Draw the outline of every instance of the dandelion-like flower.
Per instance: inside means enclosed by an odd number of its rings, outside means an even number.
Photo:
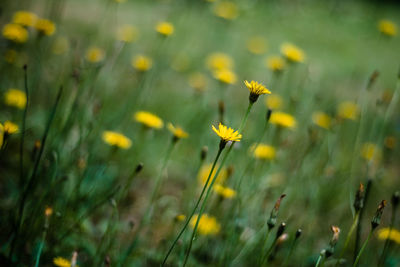
[[[213,189],[218,195],[226,199],[231,199],[235,197],[237,193],[236,192],[236,191],[231,188],[222,186],[223,185],[217,184],[216,184]]]
[[[325,129],[329,129],[331,126],[331,117],[327,114],[323,112],[314,112],[312,115],[312,119],[313,123],[314,123],[320,127]]]
[[[218,1],[214,6],[213,11],[215,15],[222,18],[227,20],[231,20],[235,19],[238,15],[238,9],[237,5],[233,2],[229,1]]]
[[[203,214],[200,219],[198,225],[198,230],[199,234],[204,235],[214,235],[218,234],[221,228],[221,226],[218,222],[216,218],[207,214]],[[192,218],[190,222],[190,227],[194,228],[196,224],[198,216],[198,214],[195,214]]]
[[[204,185],[206,182],[212,167],[212,164],[205,164],[207,165],[203,165],[199,171],[197,178],[200,184],[200,185],[204,186]],[[222,184],[227,179],[228,175],[228,170],[224,167],[223,166],[220,172],[219,171],[218,177],[215,178],[217,184]],[[210,177],[214,177],[216,173],[216,170],[219,169],[219,165],[217,165],[213,171],[213,172]]]
[[[378,162],[381,156],[381,152],[379,148],[376,144],[372,143],[364,143],[362,146],[361,151],[361,155],[364,159],[369,161],[373,160]]]
[[[179,215],[176,215],[174,219],[177,221],[181,222],[185,220],[186,220],[186,215],[182,214],[177,214]]]
[[[265,101],[266,105],[269,109],[274,110],[280,109],[283,105],[283,101],[282,97],[276,94],[271,94],[273,95],[268,96]]]
[[[239,132],[229,127],[222,125],[224,124],[219,123],[218,128],[217,130],[212,124],[212,128],[215,133],[221,138],[221,141],[226,142],[230,141],[234,142],[238,142],[241,140],[242,136]]]
[[[51,21],[47,19],[38,19],[34,26],[37,30],[45,35],[50,36],[54,34],[56,30],[56,28],[55,24]]]
[[[139,111],[134,114],[134,120],[135,120],[140,123],[141,123],[147,127],[151,128],[160,129],[164,126],[162,119],[157,116],[156,115],[146,111]]]
[[[187,138],[188,137],[188,133],[184,131],[181,127],[176,127],[174,126],[170,123],[169,122],[167,126],[168,128],[168,129],[173,135],[175,139]]]
[[[267,48],[267,42],[265,38],[261,36],[254,36],[247,41],[247,48],[249,51],[250,52],[257,55],[260,55],[266,52]]]
[[[112,146],[124,149],[126,149],[130,148],[132,143],[130,139],[124,135],[120,133],[112,131],[104,131],[102,137],[103,141],[109,145]]]
[[[347,101],[340,103],[337,109],[338,115],[340,117],[344,119],[355,120],[356,120],[359,114],[359,107],[355,103]]]
[[[378,28],[381,33],[388,36],[396,36],[397,34],[397,27],[395,23],[389,20],[381,20],[378,25]]]
[[[137,28],[131,25],[125,24],[127,25],[123,25],[117,29],[116,35],[116,39],[122,42],[129,43],[136,41],[137,38],[139,33],[138,32]]]
[[[10,23],[12,24],[6,24],[3,28],[3,29],[2,33],[5,38],[17,43],[23,43],[27,41],[28,39],[28,31],[22,26],[18,24]]]
[[[297,123],[295,118],[291,115],[283,112],[273,112],[271,116],[269,121],[271,124],[275,124],[282,127],[289,128],[295,128]]]
[[[17,133],[19,129],[18,125],[10,121],[5,121],[3,125],[3,129],[4,133],[9,135],[12,134]]]
[[[285,66],[285,62],[283,58],[279,56],[271,56],[266,59],[266,64],[267,68],[273,71],[274,72],[278,73],[284,70]]]
[[[62,267],[69,267],[71,266],[71,262],[68,260],[62,257],[57,257],[53,259],[53,263],[55,266]]]
[[[12,21],[13,23],[18,24],[22,26],[25,26],[30,27],[34,26],[38,18],[37,15],[32,12],[28,11],[18,11],[14,13]]]
[[[301,49],[294,45],[289,43],[284,43],[281,47],[281,51],[284,56],[291,62],[295,62],[299,63],[303,62],[305,58],[304,53]]]
[[[254,147],[250,150],[254,150],[253,152],[253,156],[258,159],[266,160],[270,160],[274,159],[276,155],[276,151],[274,147],[269,145],[263,144],[258,144],[256,147],[252,146]]]
[[[216,70],[213,75],[215,76],[213,77],[223,83],[228,84],[235,84],[237,80],[236,74],[232,71],[228,69],[224,69],[220,70]]]
[[[206,57],[206,64],[209,69],[213,71],[220,70],[228,69],[232,69],[234,65],[233,59],[228,55],[224,53],[213,53]]]
[[[398,244],[400,244],[400,231],[396,229],[393,228],[391,229],[388,227],[384,228],[383,228],[378,231],[378,239],[383,240],[389,239],[390,240]]]
[[[151,69],[153,63],[152,59],[146,56],[142,55],[138,55],[132,59],[132,66],[138,71],[143,72],[147,71]]]
[[[157,24],[155,28],[158,33],[164,36],[168,36],[172,35],[174,31],[174,27],[171,23],[167,22],[161,22]]]
[[[86,55],[86,60],[92,63],[97,63],[101,62],[104,58],[105,57],[105,53],[104,50],[98,47],[91,47],[87,50]]]
[[[5,101],[6,105],[19,108],[20,109],[24,109],[26,105],[27,101],[27,98],[25,92],[22,91],[17,89],[9,89],[5,94]]]
[[[263,94],[271,94],[271,92],[262,84],[255,81],[248,82],[246,79],[244,82],[247,88],[249,89],[250,93],[249,99],[251,103],[252,103],[256,102],[259,96]]]

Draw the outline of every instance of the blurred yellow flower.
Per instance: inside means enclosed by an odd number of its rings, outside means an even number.
[[[137,70],[143,72],[147,71],[150,69],[151,69],[153,63],[151,58],[147,57],[143,55],[137,55],[132,61],[132,66]]]
[[[228,187],[225,187],[219,184],[216,184],[213,189],[214,189],[215,192],[222,197],[227,199],[231,199],[235,197],[237,193],[236,192],[236,191]]]
[[[213,77],[223,83],[228,84],[235,84],[237,80],[236,74],[232,71],[228,69],[224,69],[220,70],[216,70],[213,75],[215,76]]]
[[[396,242],[394,243],[400,244],[400,231],[396,229],[393,228],[391,229],[388,227],[384,228],[379,229],[378,234],[378,239],[382,240],[391,239],[389,240]]]
[[[288,43],[284,43],[281,47],[281,53],[291,62],[303,62],[305,58],[304,53],[301,49],[292,44]]]
[[[362,145],[361,152],[361,156],[365,159],[369,161],[373,160],[378,162],[381,156],[381,152],[379,148],[376,144],[367,142]]]
[[[260,143],[255,148],[253,144],[253,147],[251,147],[250,151],[253,151],[253,156],[258,159],[267,160],[271,160],[275,158],[276,156],[276,151],[274,147],[269,145]]]
[[[104,131],[102,137],[104,142],[111,146],[114,146],[119,148],[126,149],[130,148],[132,143],[130,139],[122,134],[112,131]]]
[[[53,263],[55,266],[62,267],[69,267],[71,266],[71,262],[68,260],[64,258],[61,257],[57,257],[53,259]]]
[[[172,35],[174,31],[174,27],[171,23],[167,22],[161,22],[157,24],[155,28],[157,32],[161,34],[161,35],[168,36]]]
[[[53,211],[54,210],[50,207],[46,207],[45,212],[45,216],[47,216],[47,217],[52,215]]]
[[[389,36],[396,36],[397,34],[397,27],[395,23],[391,21],[387,20],[381,20],[378,25],[379,31],[383,34]]]
[[[394,149],[396,145],[396,138],[393,136],[387,136],[384,140],[384,144],[387,148],[392,149]]]
[[[206,64],[209,69],[213,71],[220,70],[228,69],[232,69],[234,65],[233,59],[228,55],[223,53],[213,53],[206,57]]]
[[[204,185],[206,183],[207,179],[212,167],[212,164],[205,164],[207,165],[203,165],[199,171],[199,172],[197,177],[200,184],[200,185]],[[216,177],[216,182],[217,184],[221,184],[227,179],[228,175],[228,170],[224,167],[223,167],[218,175],[217,179]],[[211,178],[213,178],[216,173],[216,170],[220,167],[217,165],[214,169],[212,175],[211,173]]]
[[[266,106],[270,109],[275,110],[280,109],[283,105],[283,101],[281,96],[274,94],[272,94],[266,98]]]
[[[131,25],[126,24],[121,26],[117,29],[116,35],[116,39],[123,42],[128,43],[130,43],[136,41],[138,37],[139,32],[138,32],[137,28]]]
[[[247,40],[247,48],[249,51],[250,52],[257,55],[260,55],[266,52],[267,48],[267,42],[265,38],[261,36],[255,36]]]
[[[274,72],[282,72],[285,67],[285,61],[279,56],[271,56],[266,59],[266,64],[267,68],[273,71]]]
[[[13,49],[9,49],[5,52],[4,57],[5,61],[11,64],[12,63],[14,63],[16,59],[17,55],[17,51]]]
[[[163,126],[164,125],[162,120],[157,116],[149,112],[145,111],[139,111],[134,114],[134,119],[138,122],[144,124],[145,126],[150,128],[161,129]]]
[[[251,94],[259,96],[259,95],[266,94],[271,94],[271,92],[262,84],[255,81],[248,82],[246,79],[244,82],[246,86],[250,92]]]
[[[60,55],[66,53],[69,49],[69,40],[65,37],[57,37],[54,42],[52,46],[52,52],[57,55]]]
[[[203,214],[200,219],[198,224],[198,228],[197,229],[199,234],[204,235],[214,235],[219,233],[221,227],[215,217],[210,216],[207,214]],[[190,222],[191,227],[194,228],[196,224],[198,218],[198,214],[195,214],[192,218]]]
[[[34,26],[38,18],[37,15],[31,12],[27,11],[18,11],[14,13],[12,21],[13,23],[18,24],[24,26],[30,26],[30,27]]]
[[[189,85],[195,89],[195,90],[200,92],[205,90],[207,85],[207,79],[205,75],[199,72],[191,73],[188,79]]]
[[[97,63],[101,62],[104,58],[105,57],[105,53],[104,50],[98,47],[94,47],[94,46],[88,49],[86,53],[86,60],[92,63]]]
[[[180,221],[180,222],[186,220],[186,215],[182,214],[178,214],[180,215],[175,216],[175,220]]]
[[[167,123],[169,124],[167,126],[169,131],[173,134],[175,138],[179,139],[183,138],[187,138],[188,137],[188,133],[183,130],[182,128],[173,126],[171,123]]]
[[[5,103],[9,106],[11,106],[16,107],[20,109],[24,109],[26,104],[27,100],[25,92],[22,91],[17,89],[9,89],[5,94]]]
[[[54,34],[56,29],[56,28],[55,24],[51,21],[47,19],[38,19],[34,26],[38,31],[46,35],[50,36]]]
[[[224,124],[219,123],[218,130],[212,124],[212,128],[215,133],[225,142],[231,141],[234,142],[240,142],[242,135],[237,131],[229,127],[222,125]]]
[[[19,128],[18,125],[10,121],[5,121],[3,125],[3,130],[5,134],[13,134],[17,132],[18,132]]]
[[[345,119],[356,120],[357,118],[359,113],[359,109],[356,103],[346,101],[341,103],[340,103],[337,110],[338,114],[338,116]]]
[[[127,1],[125,0],[114,0],[114,2],[119,3],[124,3]]]
[[[313,123],[314,123],[320,127],[327,129],[329,129],[331,125],[331,117],[327,114],[323,112],[317,111],[319,112],[314,112],[312,115],[312,119]]]
[[[296,120],[292,115],[282,112],[272,112],[269,123],[275,124],[279,126],[288,128],[292,128],[296,127],[296,123],[297,124]]]
[[[235,19],[238,15],[238,9],[237,5],[233,2],[229,1],[219,1],[214,5],[213,10],[214,14],[219,17],[223,18],[227,20],[231,20]]]
[[[3,29],[2,33],[5,38],[17,43],[23,43],[27,41],[28,39],[28,32],[24,27],[19,25],[20,24],[6,24],[3,28]]]

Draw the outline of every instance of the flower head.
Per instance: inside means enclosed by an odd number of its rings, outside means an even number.
[[[13,23],[9,24],[6,24],[3,28],[3,29],[2,33],[5,38],[17,43],[23,43],[27,41],[28,39],[28,31],[22,26],[18,24],[14,24]]]
[[[267,68],[273,71],[274,72],[279,72],[283,71],[284,67],[285,67],[285,63],[284,59],[283,59],[279,56],[271,56],[266,59],[266,64]]]
[[[357,104],[347,101],[339,104],[337,111],[338,112],[338,116],[345,119],[356,120],[358,116],[359,112],[359,108],[358,108]]]
[[[57,257],[53,259],[53,263],[55,266],[62,267],[69,267],[71,266],[71,262],[68,260],[64,258],[61,257]]]
[[[55,39],[53,44],[52,47],[52,52],[57,55],[59,55],[63,54],[68,51],[70,46],[69,41],[66,37],[60,36]]]
[[[313,123],[314,123],[320,127],[325,129],[329,129],[331,125],[331,117],[327,114],[323,112],[314,112],[312,115],[312,119]]]
[[[157,116],[149,112],[145,111],[139,111],[134,114],[134,118],[137,122],[141,123],[147,127],[151,128],[160,129],[164,126],[163,121]]]
[[[227,20],[231,20],[235,19],[238,15],[238,9],[237,5],[233,2],[229,1],[218,1],[214,6],[213,11],[215,15],[222,18]]]
[[[258,159],[266,160],[270,160],[274,159],[276,155],[276,151],[274,147],[269,145],[263,144],[258,144],[255,148],[254,145],[252,149],[251,149],[253,152],[253,156]]]
[[[291,62],[298,62],[300,63],[304,61],[305,55],[304,57],[304,52],[299,48],[292,44],[288,43],[284,43],[281,47],[281,51],[284,56]]]
[[[220,70],[216,70],[213,75],[215,76],[213,77],[223,83],[228,84],[235,84],[237,79],[236,74],[232,71],[228,69],[224,69]]]
[[[364,143],[362,146],[361,151],[361,155],[365,160],[369,161],[373,160],[378,162],[381,156],[381,151],[377,145],[373,143]]]
[[[9,106],[11,106],[16,107],[20,109],[24,109],[26,105],[27,101],[27,98],[25,92],[22,91],[17,89],[9,89],[5,94],[5,103]]]
[[[283,103],[282,97],[276,94],[272,94],[266,98],[266,102],[265,102],[267,107],[272,110],[276,110],[282,107]]]
[[[164,36],[168,36],[172,35],[174,31],[174,27],[171,23],[167,22],[161,22],[157,24],[155,28],[158,33]]]
[[[98,47],[91,47],[87,50],[86,55],[86,60],[92,63],[97,63],[101,62],[104,58],[105,57],[105,53],[104,50]]]
[[[125,24],[127,25],[123,25],[117,29],[116,35],[116,39],[123,42],[128,43],[135,42],[138,36],[138,32],[137,28],[131,25]]]
[[[168,126],[168,130],[170,130],[170,131],[174,136],[174,138],[179,139],[183,138],[187,138],[188,137],[188,133],[183,130],[182,128],[173,126],[171,123],[168,123],[167,128]]]
[[[132,61],[132,65],[137,71],[144,72],[149,70],[150,69],[151,69],[153,63],[152,59],[143,55],[137,55]]]
[[[206,59],[206,64],[209,69],[213,71],[220,70],[228,69],[232,69],[234,65],[233,60],[230,56],[224,53],[212,53],[214,54],[210,54]]]
[[[379,31],[383,34],[389,36],[396,36],[397,32],[397,27],[395,23],[391,21],[387,20],[381,20],[378,25]]]
[[[18,24],[22,26],[25,26],[30,27],[34,26],[38,18],[37,15],[29,11],[18,11],[14,13],[12,21],[13,23]]]
[[[262,84],[255,81],[248,82],[246,79],[244,82],[246,86],[249,90],[250,92],[250,96],[249,98],[252,103],[253,103],[257,100],[260,95],[265,94],[271,94],[271,92]]]
[[[203,185],[206,183],[208,177],[212,167],[212,164],[205,164],[207,165],[203,165],[199,171],[197,178],[200,184]],[[228,171],[227,169],[223,167],[216,178],[216,182],[217,184],[221,184],[227,179],[228,175]],[[214,177],[216,173],[216,169],[218,169],[219,168],[218,164],[214,169],[212,175],[211,173],[211,177]]]
[[[225,187],[219,184],[216,184],[213,189],[214,189],[215,192],[220,196],[227,199],[231,199],[235,197],[237,193],[236,192],[236,191],[228,187]]]
[[[295,128],[297,123],[295,118],[291,115],[283,112],[273,112],[272,114],[269,122],[276,125],[287,128]]]
[[[195,89],[196,91],[200,92],[204,91],[207,85],[207,79],[205,75],[199,72],[195,72],[190,75],[188,79],[189,85]]]
[[[47,19],[38,19],[34,26],[38,31],[46,35],[50,36],[54,34],[56,29],[56,28],[55,24],[51,21]]]
[[[199,234],[204,235],[214,235],[219,233],[221,227],[216,218],[207,214],[203,214],[200,219],[198,225],[198,230]],[[198,214],[195,214],[192,218],[190,222],[190,225],[193,229],[195,226],[198,218]]]
[[[388,227],[384,228],[383,228],[378,231],[378,239],[383,240],[389,239],[389,240],[393,241],[398,244],[400,244],[400,231],[396,229],[393,228],[391,229]]]
[[[222,139],[220,140],[226,142],[230,141],[235,142],[239,142],[242,137],[242,136],[238,131],[234,131],[234,129],[228,127],[223,125],[224,124],[219,123],[218,130],[212,124],[212,128],[215,133]]]
[[[3,125],[3,129],[4,133],[9,135],[18,132],[19,128],[18,125],[10,121],[5,121]]]
[[[104,131],[102,137],[104,142],[112,146],[118,147],[119,148],[126,149],[130,148],[132,143],[130,139],[122,134],[112,131]]]
[[[267,49],[267,42],[264,37],[260,36],[254,36],[247,41],[247,49],[252,53],[258,55],[265,53]]]

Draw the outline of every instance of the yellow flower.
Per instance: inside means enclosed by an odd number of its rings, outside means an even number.
[[[285,66],[285,61],[279,56],[271,56],[266,59],[266,64],[267,68],[275,72],[279,72],[283,71],[283,70]]]
[[[234,65],[233,60],[229,55],[222,53],[212,53],[214,54],[210,54],[206,59],[206,64],[209,69],[213,71],[220,70],[228,69],[232,69]]]
[[[313,123],[314,123],[320,127],[327,129],[329,129],[331,125],[331,117],[325,113],[323,112],[314,112],[312,115],[312,119]]]
[[[227,20],[231,20],[235,19],[238,15],[238,8],[236,4],[230,1],[219,1],[221,2],[217,2],[214,6],[213,11],[216,16],[223,18]]]
[[[288,128],[292,128],[296,127],[296,123],[297,124],[296,120],[292,115],[282,112],[272,112],[269,123],[275,124],[279,126]]]
[[[337,112],[338,112],[338,116],[345,119],[355,120],[358,116],[359,112],[359,108],[358,107],[355,103],[347,101],[339,104]]]
[[[147,71],[150,69],[151,69],[153,63],[151,58],[147,57],[143,55],[137,55],[132,61],[132,66],[137,70],[143,72]]]
[[[102,137],[103,141],[108,144],[112,146],[118,147],[124,149],[126,149],[130,148],[132,143],[130,139],[122,134],[118,133],[119,132],[108,131],[104,131]]]
[[[204,235],[214,235],[219,233],[221,227],[215,217],[210,216],[207,214],[203,214],[200,219],[198,224],[198,228],[197,229],[199,234]],[[198,216],[198,214],[195,214],[192,218],[190,222],[191,227],[194,228],[196,224]]]
[[[249,89],[250,93],[250,94],[260,96],[258,95],[267,94],[271,94],[271,92],[262,84],[255,81],[248,82],[246,79],[244,82],[247,88]]]
[[[281,96],[275,94],[271,94],[273,95],[267,97],[265,102],[267,107],[274,110],[281,108],[283,104],[283,101]]]
[[[247,42],[247,49],[252,53],[258,55],[265,53],[267,49],[267,42],[265,38],[261,36],[257,36],[250,38]]]
[[[50,207],[46,207],[45,211],[45,215],[48,217],[52,215],[53,211],[54,210]]]
[[[197,72],[191,74],[188,79],[189,85],[195,89],[199,92],[204,91],[207,85],[207,79],[205,75],[201,73]]]
[[[395,23],[391,21],[387,20],[381,20],[378,25],[379,31],[383,34],[389,36],[395,36],[397,33],[397,27]]]
[[[54,34],[56,28],[55,24],[51,21],[47,19],[40,19],[36,21],[35,28],[42,33],[49,36]]]
[[[305,57],[304,54],[304,52],[299,48],[292,44],[288,43],[284,43],[281,47],[281,51],[282,53],[289,61],[294,62],[303,62]]]
[[[14,133],[18,132],[19,128],[18,125],[9,121],[5,121],[3,126],[3,130],[5,134],[14,134]]]
[[[174,137],[178,139],[185,138],[189,137],[188,136],[188,133],[183,130],[183,129],[179,127],[175,127],[170,123],[169,122],[167,126],[170,132],[173,133]]]
[[[68,260],[64,258],[60,257],[57,257],[53,259],[53,262],[55,266],[64,267],[69,267],[71,266],[71,262]]]
[[[157,24],[155,28],[157,32],[164,36],[168,36],[172,35],[174,31],[174,27],[171,23],[167,22],[161,22]]]
[[[27,41],[28,39],[28,31],[23,27],[17,24],[7,24],[3,27],[3,31],[2,33],[5,38],[17,43],[23,43]]]
[[[135,42],[138,36],[138,32],[137,28],[131,25],[123,25],[117,29],[116,35],[116,39],[123,42],[128,43]]]
[[[127,1],[125,0],[114,0],[114,2],[119,3],[124,3]]]
[[[212,164],[209,164],[202,166],[200,170],[199,169],[198,177],[197,177],[200,184],[203,185],[206,183],[207,179],[212,167]],[[223,167],[218,175],[218,176],[216,179],[216,183],[222,184],[227,178],[228,176],[228,171],[227,169]],[[217,164],[211,175],[211,179],[215,176],[216,172],[216,171],[219,167]]]
[[[10,106],[16,107],[20,109],[24,109],[26,105],[27,100],[25,92],[21,91],[17,89],[9,89],[5,94],[5,103]]]
[[[30,27],[34,26],[38,18],[37,15],[31,12],[27,11],[18,11],[14,13],[12,21],[13,23],[18,24],[22,26],[30,26]]]
[[[276,154],[275,148],[272,146],[264,144],[258,144],[256,147],[252,146],[254,147],[250,150],[254,150],[253,152],[253,156],[258,159],[269,160],[271,160],[275,158]]]
[[[9,49],[5,52],[4,57],[5,61],[11,64],[11,63],[15,62],[17,55],[17,51],[13,49]]]
[[[391,229],[388,227],[384,228],[381,228],[378,232],[378,239],[383,240],[390,239],[390,240],[395,242],[398,244],[400,244],[400,231],[396,229],[393,228]]]
[[[164,125],[162,119],[157,116],[149,112],[145,111],[139,111],[134,114],[134,119],[138,122],[144,124],[145,126],[150,128],[161,129],[163,126]]]
[[[215,192],[222,197],[227,199],[231,199],[235,197],[236,195],[236,191],[228,187],[225,187],[219,184],[216,184],[213,189],[214,189]]]
[[[227,84],[232,84],[236,83],[237,78],[235,73],[228,69],[224,69],[222,70],[216,70],[214,73],[214,77],[221,82]]]
[[[242,137],[242,135],[237,132],[239,131],[234,131],[234,129],[228,127],[223,125],[224,124],[219,123],[218,130],[212,124],[212,128],[215,133],[225,142],[231,141],[234,142],[239,142]]]
[[[57,37],[54,42],[52,46],[52,52],[57,55],[59,55],[63,54],[69,50],[69,40],[65,37]]]
[[[364,143],[361,149],[361,156],[365,159],[369,161],[373,160],[378,162],[381,156],[381,152],[379,148],[376,144],[372,143]]]
[[[86,60],[92,63],[98,63],[102,61],[104,59],[105,55],[105,54],[104,50],[98,47],[91,47],[87,50],[86,55]]]

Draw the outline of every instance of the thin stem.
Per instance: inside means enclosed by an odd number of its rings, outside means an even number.
[[[378,263],[378,266],[383,266],[385,261],[386,256],[388,252],[390,243],[390,238],[391,234],[396,218],[396,210],[397,206],[393,204],[392,209],[392,213],[389,227],[389,231],[388,236],[385,241],[384,248],[382,252],[381,256]]]
[[[320,253],[319,257],[315,265],[315,267],[319,267],[322,266],[323,262],[323,260],[325,257],[324,258],[324,253]]]
[[[42,238],[40,242],[38,250],[36,256],[35,263],[35,267],[38,267],[39,265],[40,257],[44,246],[45,240],[47,234],[47,230],[49,226],[49,216],[46,216],[45,220],[44,229],[42,234]]]
[[[268,227],[264,242],[261,252],[262,255],[266,249],[268,241],[268,238],[271,231],[270,227]],[[264,255],[265,256],[261,256],[260,259],[261,259],[260,266],[262,266],[265,260],[266,256]],[[270,250],[273,247],[274,243],[272,244]],[[266,254],[269,254],[269,250],[268,253]],[[275,243],[275,240],[274,241]]]
[[[288,254],[287,254],[286,258],[283,263],[282,266],[287,266],[287,265],[292,254],[296,244],[297,238],[295,238],[292,243],[289,250]]]
[[[358,211],[355,216],[353,220],[353,222],[350,228],[346,238],[345,243],[338,258],[335,266],[338,266],[339,264],[339,262],[347,248],[350,241],[350,239],[354,231],[355,230],[359,220],[359,216],[360,212]]]
[[[359,252],[353,265],[353,267],[356,267],[357,266],[362,254],[366,247],[373,233],[373,229],[372,227],[367,238],[363,244]]]

